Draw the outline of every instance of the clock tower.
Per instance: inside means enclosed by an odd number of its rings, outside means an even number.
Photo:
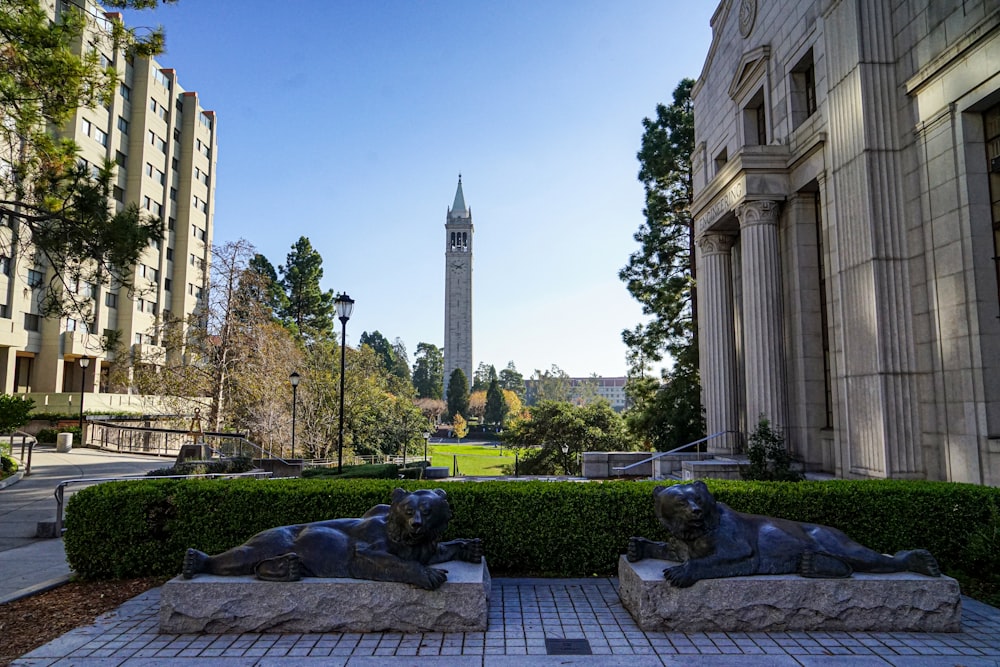
[[[446,396],[451,373],[457,368],[461,368],[465,374],[470,387],[472,382],[473,362],[472,318],[472,289],[473,227],[471,210],[466,206],[460,174],[453,204],[446,214],[445,287],[444,390]]]

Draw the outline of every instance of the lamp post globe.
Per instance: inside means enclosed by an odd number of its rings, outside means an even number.
[[[344,398],[345,376],[346,330],[346,325],[353,311],[354,301],[345,293],[341,293],[336,297],[335,304],[337,316],[342,325],[341,357],[340,372],[340,395],[338,457],[338,475],[342,470],[342,461],[344,438]]]

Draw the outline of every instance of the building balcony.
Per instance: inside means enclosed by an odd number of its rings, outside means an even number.
[[[96,334],[80,332],[81,331],[67,331],[62,333],[62,352],[64,357],[69,356],[88,356],[92,357],[103,356],[103,350],[100,336]]]

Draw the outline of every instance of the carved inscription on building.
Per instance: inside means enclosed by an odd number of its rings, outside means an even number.
[[[730,211],[744,196],[744,182],[741,180],[735,183],[723,194],[697,219],[696,226],[696,233],[700,234],[706,231],[717,221]]]

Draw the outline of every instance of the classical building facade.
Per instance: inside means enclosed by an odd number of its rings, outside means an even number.
[[[751,432],[762,414],[783,430],[792,452],[810,468],[844,477],[920,478],[1000,485],[1000,144],[1000,3],[990,0],[722,0],[712,19],[713,43],[693,92],[696,144],[693,165],[701,370],[709,432]],[[731,433],[710,443],[718,453],[739,448],[741,435]]]
[[[114,353],[103,349],[102,336],[114,331],[132,362],[163,358],[155,330],[167,315],[183,318],[199,309],[208,281],[215,189],[217,120],[214,113],[202,107],[197,93],[181,89],[175,70],[163,68],[157,61],[114,51],[109,36],[113,21],[121,21],[120,13],[107,13],[91,3],[87,27],[78,44],[78,51],[97,50],[102,61],[116,69],[119,79],[110,105],[79,109],[59,134],[79,145],[81,161],[96,168],[107,160],[117,163],[111,206],[120,211],[129,203],[137,203],[145,214],[163,220],[163,235],[146,248],[126,285],[77,284],[75,288],[90,301],[89,318],[46,318],[39,313],[38,287],[48,281],[50,268],[14,243],[4,243],[0,292],[0,391],[8,393],[46,393],[107,391],[106,374]],[[46,0],[50,16],[78,4]],[[81,369],[79,359],[90,356],[89,368]],[[13,229],[7,224],[8,239]]]
[[[452,373],[456,368],[462,369],[470,385],[473,376],[472,293],[473,261],[473,226],[471,209],[466,206],[460,175],[453,204],[446,213],[445,286],[444,386],[445,392]]]

